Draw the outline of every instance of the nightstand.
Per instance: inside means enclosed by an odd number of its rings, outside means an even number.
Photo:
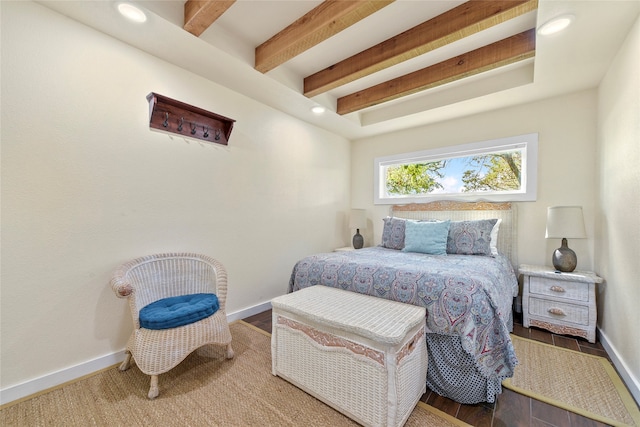
[[[334,249],[334,252],[343,252],[356,250],[351,246],[346,246],[348,247],[343,247]]]
[[[558,334],[566,334],[582,337],[593,343],[596,339],[595,332],[597,318],[595,285],[604,281],[594,273],[585,271],[575,271],[568,273],[558,273],[552,267],[528,265],[519,265],[519,273],[523,275],[523,327],[537,326]]]

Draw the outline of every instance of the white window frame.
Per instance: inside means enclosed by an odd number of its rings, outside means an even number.
[[[493,201],[497,202],[516,201],[535,201],[537,197],[537,167],[538,133],[528,134],[461,145],[375,158],[374,163],[374,204],[397,204],[420,203],[437,200],[478,201]],[[459,193],[446,193],[440,192],[431,194],[391,196],[386,193],[386,167],[410,163],[426,163],[453,158],[465,157],[523,148],[521,177],[522,181],[522,188],[515,191]]]

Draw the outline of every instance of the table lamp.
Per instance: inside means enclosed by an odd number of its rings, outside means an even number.
[[[364,245],[364,241],[363,237],[359,232],[360,229],[365,229],[366,225],[366,209],[352,209],[350,213],[349,228],[352,229],[356,228],[356,233],[353,237],[352,241],[354,249],[361,249]]]
[[[555,250],[552,256],[552,262],[557,271],[564,272],[571,272],[575,270],[577,263],[577,257],[574,251],[568,247],[567,238],[586,238],[582,207],[578,206],[556,206],[554,207],[549,207],[547,213],[546,238],[562,238],[561,247]]]

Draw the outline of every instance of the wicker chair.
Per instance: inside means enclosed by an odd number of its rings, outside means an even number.
[[[115,271],[110,284],[117,296],[121,298],[128,298],[134,325],[134,330],[127,344],[125,359],[120,366],[121,371],[129,368],[132,355],[141,372],[151,376],[151,383],[148,396],[151,400],[159,395],[158,375],[168,371],[177,365],[196,349],[209,344],[218,344],[226,347],[225,357],[231,359],[234,355],[231,345],[232,339],[226,317],[227,274],[223,265],[215,259],[202,255],[187,253],[169,253],[141,257],[124,264]],[[167,329],[149,329],[141,327],[139,313],[142,308],[161,299],[190,294],[213,293],[218,297],[219,309],[210,316],[192,323]]]

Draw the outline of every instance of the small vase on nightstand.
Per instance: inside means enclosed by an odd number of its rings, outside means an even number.
[[[352,244],[353,242],[353,247],[356,249],[360,249],[364,246],[364,241],[363,236],[359,233],[359,229],[356,229],[356,233],[353,237]]]

